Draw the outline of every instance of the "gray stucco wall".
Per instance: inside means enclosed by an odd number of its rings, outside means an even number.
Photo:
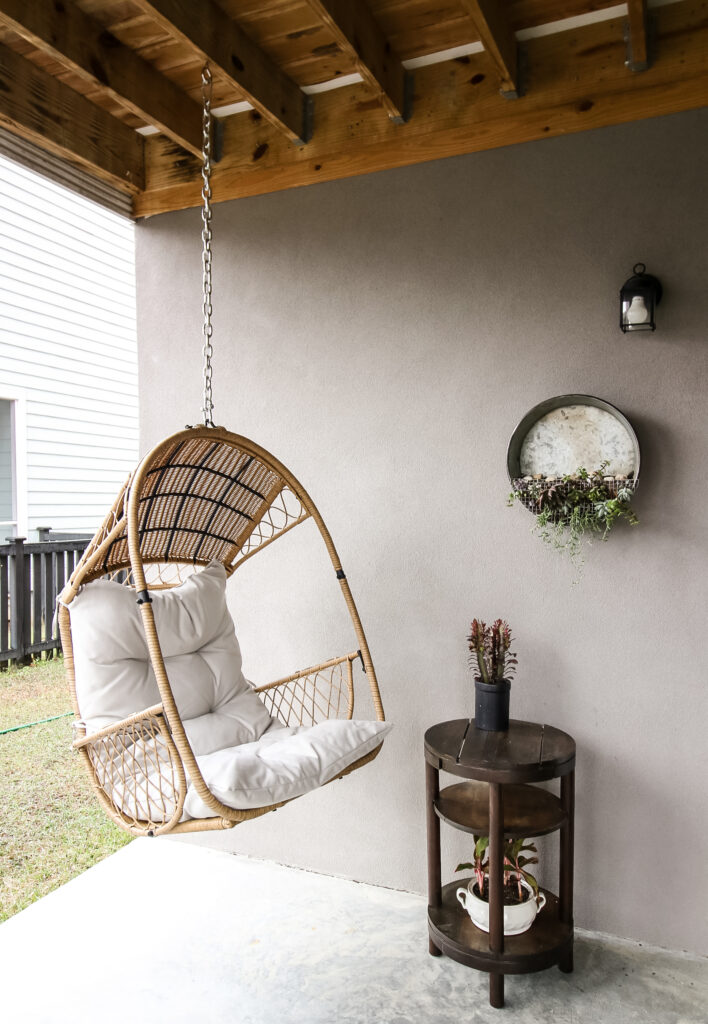
[[[708,954],[703,872],[708,822],[705,469],[708,292],[706,285],[708,110],[221,205],[215,209],[215,419],[272,449],[307,486],[333,534],[360,608],[394,730],[377,762],[350,778],[232,833],[189,839],[370,882],[424,892],[425,862],[422,737],[430,723],[472,713],[473,693],[464,638],[472,616],[508,618],[518,638],[519,672],[512,689],[512,716],[557,724],[578,742],[576,920],[579,926]],[[505,445],[518,419],[539,400],[569,391],[595,394],[617,405],[633,422],[642,446],[642,481],[636,504],[642,524],[592,548],[578,585],[568,564],[530,534],[531,517],[520,508],[506,509]],[[201,383],[199,211],[155,217],[137,227],[142,448],[199,417]],[[247,565],[230,586],[247,675],[262,682],[351,646],[329,573],[320,592],[313,581],[324,564],[304,527],[300,552],[296,532]],[[655,335],[622,336],[617,325],[619,287],[640,259],[666,287]],[[444,831],[444,876],[470,854],[463,836]],[[542,842],[548,876],[555,844]],[[279,544],[285,567],[274,569]]]

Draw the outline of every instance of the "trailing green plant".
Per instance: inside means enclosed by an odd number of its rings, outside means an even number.
[[[484,621],[475,619],[471,621],[470,634],[467,639],[470,652],[470,664],[477,669],[475,679],[485,683],[496,683],[514,674],[517,663],[516,654],[509,650],[513,639],[508,623],[499,618],[490,627]]]
[[[618,521],[623,520],[633,527],[640,522],[631,504],[636,486],[632,477],[605,475],[609,462],[603,462],[597,469],[590,471],[581,466],[575,473],[557,477],[527,476],[513,481],[514,487],[509,496],[508,505],[518,501],[535,514],[533,531],[554,548],[569,555],[572,562],[578,564],[584,539],[596,537],[605,540]]]
[[[525,838],[505,839],[503,850],[503,882],[505,886],[512,882],[517,883],[519,902],[523,901],[522,880],[526,881],[534,893],[534,898],[539,899],[539,886],[537,880],[527,869],[528,865],[538,863],[537,850],[536,846]],[[489,876],[489,836],[473,836],[474,842],[473,861],[459,864],[455,871],[474,871],[480,898],[484,898],[485,879]],[[524,856],[530,853],[535,856]]]

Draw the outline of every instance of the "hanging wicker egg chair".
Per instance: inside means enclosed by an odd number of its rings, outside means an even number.
[[[349,585],[328,530],[307,492],[281,463],[257,444],[222,428],[199,426],[179,432],[157,445],[138,466],[87,549],[59,598],[59,625],[76,720],[74,744],[89,771],[101,803],[112,819],[136,836],[226,828],[280,807],[284,800],[257,807],[235,808],[224,803],[209,787],[189,739],[168,674],[153,611],[153,596],[179,586],[198,569],[219,562],[229,577],[249,559],[308,519],[313,520],[325,545],[350,616],[357,649],[254,690],[270,715],[285,727],[309,727],[333,719],[354,724],[354,663],[360,660],[367,678],[377,723],[384,723],[384,712],[369,649]],[[159,703],[140,709],[88,735],[77,690],[72,629],[72,605],[107,578],[133,592],[140,609],[149,660],[159,692]],[[331,777],[340,778],[377,757],[387,727],[372,724],[361,753]],[[185,798],[188,792],[198,796],[201,816],[185,816]],[[91,680],[79,680],[85,688]]]
[[[260,815],[366,764],[377,755],[387,730],[375,672],[354,600],[329,532],[308,493],[278,460],[252,441],[214,425],[212,396],[211,253],[211,73],[203,68],[202,260],[204,363],[204,425],[186,429],[159,443],[143,460],[124,487],[59,597],[59,626],[75,715],[75,747],[84,761],[103,807],[114,821],[136,836],[226,828]],[[244,562],[308,519],[314,520],[336,573],[354,630],[357,649],[256,689],[242,676],[240,651],[226,603],[226,581]],[[369,685],[375,720],[355,720],[353,664],[360,659]]]

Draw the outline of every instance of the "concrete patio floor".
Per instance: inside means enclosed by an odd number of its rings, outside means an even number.
[[[563,975],[556,968],[534,975],[506,978],[506,1009],[494,1010],[487,1004],[487,978],[446,958],[433,958],[427,953],[426,903],[420,896],[350,882],[163,839],[137,841],[0,926],[0,1018],[7,1024],[119,1024],[198,1022],[240,1024],[441,1024],[463,1021],[474,1024],[512,1019],[518,1024],[705,1024],[708,1020],[708,961],[582,933],[576,939],[575,974]]]

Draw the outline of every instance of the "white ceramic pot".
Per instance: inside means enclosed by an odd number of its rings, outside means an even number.
[[[537,913],[545,906],[546,896],[540,891],[537,903],[530,885],[522,878],[521,885],[530,893],[530,898],[521,904],[504,905],[503,912],[504,935],[512,935],[519,934],[529,929],[534,920]],[[477,879],[472,879],[466,888],[458,888],[456,894],[458,900],[465,909],[476,927],[485,932],[489,932],[489,904],[478,897],[472,891]]]

